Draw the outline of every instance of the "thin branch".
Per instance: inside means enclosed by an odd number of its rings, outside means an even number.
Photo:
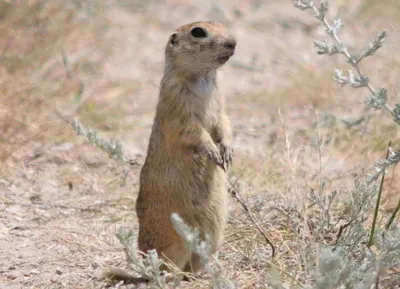
[[[349,221],[349,222],[345,224],[340,226],[337,236],[335,243],[337,245],[339,240],[343,233],[346,228],[350,226],[353,222],[353,220]]]
[[[393,212],[388,222],[385,227],[386,230],[390,230],[389,229],[396,217],[400,210],[400,201],[399,199],[397,206]]]
[[[317,54],[327,54],[332,55],[338,53],[343,54],[347,59],[347,61],[354,69],[357,75],[355,75],[351,69],[348,76],[344,76],[341,70],[335,68],[335,73],[334,80],[342,85],[349,85],[355,88],[367,87],[371,94],[366,100],[367,106],[374,109],[383,109],[390,113],[394,121],[400,125],[400,101],[393,107],[387,103],[387,90],[384,88],[375,89],[370,80],[362,71],[359,64],[363,59],[374,54],[383,45],[388,33],[384,30],[378,33],[365,49],[358,54],[350,52],[338,35],[343,25],[340,19],[335,20],[331,24],[326,18],[329,0],[321,0],[319,8],[315,4],[313,0],[293,0],[294,6],[302,10],[310,10],[314,12],[315,16],[322,24],[325,27],[326,31],[334,41],[336,45],[330,46],[326,40],[318,41],[313,41],[318,50]],[[400,162],[400,151],[385,160],[378,161],[375,165],[376,173],[367,177],[367,184],[378,179],[378,178],[388,166]]]
[[[347,59],[349,64],[354,68],[357,73],[359,77],[365,77],[360,67],[359,68],[359,64],[362,58],[366,57],[367,56],[359,57],[354,57],[348,50],[339,37],[336,31],[332,28],[331,24],[327,21],[325,17],[324,17],[322,21],[328,31],[331,31],[331,33],[328,33],[336,42],[341,48],[342,50],[342,54],[344,54],[345,55]],[[366,86],[373,95],[377,95],[377,91],[370,82],[369,80],[366,84]],[[393,109],[389,104],[385,103],[382,107],[387,111],[393,116],[395,116],[394,113]],[[378,36],[378,38],[383,39],[386,37],[386,31],[382,31]]]
[[[343,25],[340,19],[335,20],[332,25],[325,17],[328,9],[328,1],[324,0],[321,1],[321,5],[318,9],[313,1],[309,0],[294,0],[294,6],[303,10],[311,9],[314,13],[316,17],[324,26],[327,32],[336,43],[336,45],[330,48],[325,40],[321,41],[315,41],[314,43],[318,49],[318,54],[330,54],[341,53],[347,58],[348,62],[355,70],[359,78],[365,81],[364,85],[357,87],[367,87],[372,94],[372,98],[380,96],[380,90],[375,89],[368,79],[363,73],[359,65],[360,61],[366,57],[371,55],[377,51],[382,45],[387,35],[385,30],[381,32],[370,42],[369,47],[358,55],[353,55],[342,41],[338,35],[338,33],[343,26]],[[381,107],[391,114],[394,119],[398,121],[398,117],[393,108],[385,101]]]
[[[272,257],[274,257],[276,251],[275,247],[269,238],[266,234],[260,223],[254,215],[249,207],[243,199],[239,192],[235,189],[232,183],[231,182],[231,187],[229,191],[232,197],[240,204],[250,220],[252,221],[256,228],[270,246],[272,251]]]
[[[385,170],[383,170],[377,199],[375,209],[372,226],[371,229],[370,238],[368,243],[367,246],[369,249],[373,244],[374,240],[374,236],[376,225],[377,218],[379,209],[383,187],[385,176]],[[388,145],[387,151],[386,154],[386,159],[388,159],[390,150],[391,142],[391,140]]]
[[[367,182],[370,183],[378,179],[379,175],[383,173],[388,166],[396,164],[400,161],[400,151],[397,152],[392,152],[390,157],[389,158],[380,160],[376,162],[374,166],[376,171],[374,174],[369,174],[367,177]]]

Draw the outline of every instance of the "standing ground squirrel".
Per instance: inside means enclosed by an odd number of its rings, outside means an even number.
[[[186,248],[183,240],[174,230],[171,219],[171,213],[177,213],[189,226],[198,228],[203,235],[208,234],[212,243],[212,254],[222,245],[228,204],[227,180],[226,169],[232,160],[231,137],[231,123],[225,111],[225,100],[217,91],[216,70],[224,64],[234,53],[236,42],[235,38],[228,34],[226,27],[219,23],[207,21],[190,23],[179,28],[171,35],[165,49],[166,60],[164,74],[161,84],[159,99],[148,148],[146,160],[140,175],[140,189],[136,204],[136,208],[139,224],[139,249],[144,252],[155,248],[159,255],[173,264],[181,270],[197,274],[203,269],[199,256],[193,254]],[[119,271],[110,271],[108,275],[104,272],[103,277],[113,277],[117,279],[127,280],[126,275],[120,276]]]

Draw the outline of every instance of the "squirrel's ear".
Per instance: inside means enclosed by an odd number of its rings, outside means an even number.
[[[177,34],[175,33],[171,34],[171,35],[169,39],[169,43],[173,45],[177,44],[178,42],[177,38]]]

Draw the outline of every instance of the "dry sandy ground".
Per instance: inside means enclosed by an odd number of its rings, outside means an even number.
[[[329,189],[336,188],[344,198],[351,188],[354,175],[364,175],[371,167],[375,160],[382,157],[389,138],[398,146],[399,131],[382,112],[365,112],[363,102],[367,92],[340,87],[332,81],[333,68],[348,68],[341,56],[330,57],[317,55],[311,41],[324,35],[313,17],[294,8],[291,1],[272,0],[232,1],[136,1],[120,0],[116,1],[76,1],[60,6],[58,0],[39,7],[35,1],[22,1],[12,6],[0,0],[0,77],[0,288],[103,288],[109,285],[94,278],[95,268],[111,265],[125,268],[127,264],[122,249],[114,233],[122,226],[134,230],[137,226],[134,207],[138,186],[138,168],[130,172],[125,188],[119,185],[123,167],[98,149],[92,147],[57,116],[56,111],[67,117],[78,117],[82,123],[96,128],[102,137],[120,139],[127,156],[144,159],[163,67],[163,49],[170,32],[178,26],[195,20],[212,19],[226,23],[238,40],[237,54],[221,71],[220,85],[228,100],[228,107],[234,129],[235,162],[230,172],[231,179],[239,179],[240,188],[248,203],[265,212],[276,200],[296,198],[323,178]],[[343,1],[332,5],[331,20],[339,14],[347,26],[342,35],[351,48],[362,48],[372,36],[383,28],[388,29],[389,39],[377,55],[365,61],[363,67],[375,84],[388,87],[391,104],[399,98],[400,56],[398,52],[400,8],[399,2],[387,0],[378,5],[372,1]],[[238,288],[266,288],[264,277],[266,265],[242,256],[239,249],[248,247],[265,253],[265,259],[271,254],[262,241],[256,243],[257,233],[246,220],[239,206],[233,200],[226,242],[220,253],[225,275],[236,282]],[[385,188],[383,212],[392,210],[400,191],[392,170]],[[367,120],[360,125],[348,128],[342,120],[356,119],[366,115]],[[272,218],[266,216],[262,224],[272,232],[279,231]],[[187,288],[208,287],[207,279],[181,285]],[[278,247],[284,247],[278,233],[270,233]],[[317,136],[323,141],[321,147],[315,145]],[[27,14],[22,5],[31,5]]]

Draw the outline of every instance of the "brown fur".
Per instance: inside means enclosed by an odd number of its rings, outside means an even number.
[[[170,37],[165,50],[166,60],[164,76],[161,82],[160,95],[148,148],[147,157],[140,176],[140,189],[136,207],[139,224],[139,249],[144,252],[151,249],[156,249],[159,255],[172,263],[181,270],[198,274],[202,269],[200,258],[187,249],[182,239],[173,228],[170,214],[177,213],[190,227],[197,227],[203,235],[208,234],[212,242],[213,253],[222,245],[225,222],[227,215],[227,185],[226,166],[230,164],[232,158],[230,121],[225,111],[225,99],[217,92],[216,71],[233,55],[236,42],[235,38],[229,35],[223,25],[215,22],[195,22],[180,27]],[[194,27],[201,27],[209,34],[204,38],[195,38],[190,33]]]
[[[111,281],[118,281],[122,280],[126,283],[143,283],[147,282],[147,279],[134,276],[128,273],[123,270],[118,268],[111,267],[109,268],[105,268],[99,269],[96,273],[96,277],[99,279]]]

